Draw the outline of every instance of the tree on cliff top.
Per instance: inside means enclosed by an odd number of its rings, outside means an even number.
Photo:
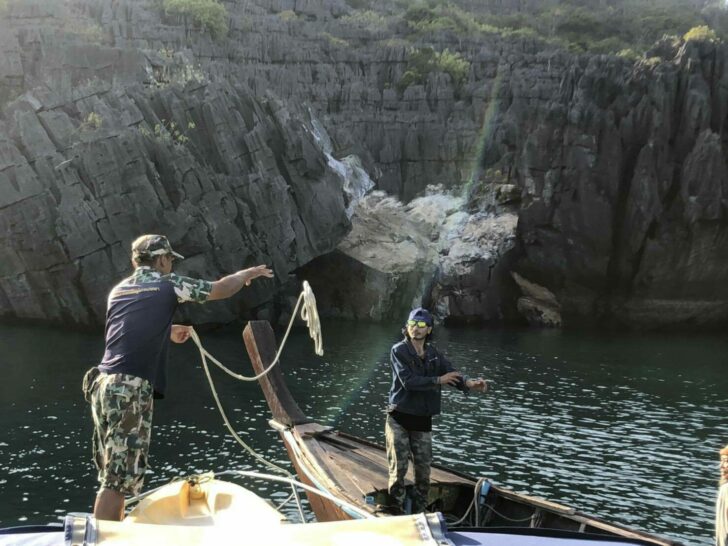
[[[466,79],[471,64],[456,52],[450,52],[448,48],[441,52],[437,52],[430,47],[419,49],[414,49],[410,51],[405,72],[397,84],[397,89],[401,94],[411,84],[424,84],[430,72],[441,72],[446,73],[450,76],[457,91]]]
[[[227,34],[228,28],[228,14],[226,8],[215,0],[163,0],[163,7],[166,13],[174,15],[180,15],[186,19],[191,18],[193,22],[209,31],[213,38],[217,39],[222,38]]]
[[[686,42],[691,41],[706,41],[713,42],[717,40],[717,36],[715,32],[707,26],[698,26],[691,29],[685,34],[683,38]]]
[[[444,32],[461,36],[495,32],[505,35],[521,35],[540,38],[576,52],[613,53],[629,49],[640,55],[665,35],[682,37],[693,27],[709,26],[719,39],[728,39],[728,10],[722,0],[554,0],[522,4],[513,1],[513,8],[507,9],[508,3],[502,3],[500,9],[494,9],[494,2],[477,3],[471,0],[415,0],[409,4],[401,17],[414,38],[420,39]]]

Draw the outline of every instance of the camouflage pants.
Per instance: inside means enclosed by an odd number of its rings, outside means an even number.
[[[386,421],[385,430],[386,448],[389,474],[388,489],[391,500],[396,504],[396,508],[403,509],[405,497],[405,477],[408,467],[408,460],[411,454],[414,464],[414,473],[415,483],[412,513],[424,512],[427,502],[430,480],[430,467],[432,459],[432,432],[408,431],[388,415]]]
[[[153,407],[153,388],[148,381],[138,377],[122,374],[105,374],[101,373],[95,380],[91,388],[91,405],[94,424],[93,449],[93,459],[98,471],[98,477],[101,487],[117,491],[127,495],[136,495],[140,492],[148,465],[147,461],[150,442]]]

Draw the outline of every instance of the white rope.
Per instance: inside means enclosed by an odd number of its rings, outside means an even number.
[[[226,427],[235,440],[252,456],[264,464],[279,472],[281,472],[288,476],[293,476],[290,472],[283,468],[269,461],[255,451],[247,444],[246,444],[233,428],[223,408],[208,367],[204,354],[202,360],[203,367],[217,407]],[[202,354],[204,350],[199,342],[199,339],[193,329],[192,337],[198,345]]]
[[[307,523],[303,510],[301,499],[298,494],[297,487],[326,498],[332,501],[342,508],[349,509],[364,518],[372,518],[373,516],[357,507],[333,496],[329,493],[303,483],[297,480],[291,475],[287,477],[283,477],[251,471],[237,470],[228,470],[200,476],[196,475],[175,478],[168,483],[172,483],[183,480],[194,480],[200,483],[211,481],[216,477],[227,475],[233,475],[285,483],[289,484],[292,489],[292,493],[281,503],[276,508],[277,511],[295,497],[297,507],[302,523]],[[170,484],[165,484],[133,497],[126,499],[124,503],[125,508],[148,497]]]
[[[374,515],[363,510],[359,507],[338,498],[323,490],[318,489],[291,478],[285,478],[278,476],[260,473],[252,471],[231,470],[218,473],[217,475],[234,474],[250,477],[288,483],[292,484],[305,490],[323,497],[333,502],[341,508],[353,512],[363,519],[374,519]]]
[[[191,333],[191,337],[197,346],[204,364],[207,358],[233,378],[243,381],[256,381],[265,375],[278,363],[284,347],[296,317],[297,312],[302,302],[301,315],[301,319],[305,321],[309,331],[309,335],[314,341],[314,345],[315,353],[320,356],[324,355],[320,322],[316,304],[316,300],[308,281],[303,281],[303,289],[298,299],[290,320],[287,329],[275,358],[271,364],[265,370],[258,374],[251,377],[238,374],[230,370],[210,354],[203,346],[198,335],[193,329]]]
[[[283,349],[296,317],[297,312],[302,303],[301,317],[307,324],[310,336],[314,341],[316,354],[323,355],[321,328],[315,297],[308,282],[304,280],[303,288],[293,312],[287,330],[274,360],[268,368],[254,377],[247,377],[231,371],[205,350],[198,335],[194,329],[191,330],[191,338],[197,346],[201,356],[203,368],[207,377],[215,403],[227,429],[236,441],[254,458],[278,472],[285,474],[291,480],[293,475],[289,471],[269,461],[252,449],[237,433],[232,426],[223,408],[209,370],[208,359],[214,363],[231,376],[242,381],[254,381],[264,376],[278,363]],[[297,492],[294,487],[294,492],[302,519],[305,521]]]
[[[304,280],[302,294],[299,300],[303,298],[304,305],[301,311],[301,317],[306,323],[308,327],[310,337],[314,340],[315,352],[319,357],[324,355],[320,322],[316,302],[315,296],[308,282]]]

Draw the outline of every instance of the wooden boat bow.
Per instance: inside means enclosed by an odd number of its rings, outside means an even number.
[[[301,482],[323,490],[375,516],[390,515],[380,507],[387,502],[388,466],[384,447],[365,440],[321,425],[305,416],[289,391],[280,369],[277,365],[259,381],[274,419],[271,424],[280,433]],[[522,532],[535,531],[576,535],[586,541],[591,537],[604,537],[604,541],[623,540],[631,543],[658,546],[684,546],[679,542],[583,513],[571,507],[515,492],[470,475],[434,463],[431,467],[430,501],[432,509],[450,515],[452,520],[472,518],[475,527],[493,529],[518,529]],[[243,338],[256,374],[260,374],[274,361],[277,350],[273,331],[267,321],[251,321],[244,329]],[[319,496],[306,493],[318,521],[337,521],[362,517],[347,512],[341,506]],[[407,477],[409,485],[414,481],[411,467]],[[475,516],[469,515],[475,505]]]

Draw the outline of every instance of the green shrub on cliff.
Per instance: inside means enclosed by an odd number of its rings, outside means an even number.
[[[402,17],[412,32],[417,35],[425,36],[444,31],[449,31],[461,36],[470,35],[489,31],[487,27],[478,21],[473,14],[450,2],[433,0],[425,2],[416,2],[409,5]],[[498,31],[494,28],[489,30]]]
[[[684,34],[683,38],[685,42],[694,41],[703,41],[714,42],[718,40],[716,32],[706,25],[694,27]]]
[[[627,48],[620,50],[617,54],[617,56],[633,61],[636,61],[640,57],[638,53],[636,52],[631,48]]]
[[[228,29],[228,14],[226,8],[215,0],[163,0],[163,6],[166,13],[183,16],[186,22],[189,17],[193,23],[202,27],[209,31],[213,38],[217,39],[226,36]]]
[[[437,69],[450,75],[455,85],[459,88],[464,82],[470,68],[470,63],[466,60],[457,52],[451,52],[447,49],[435,55],[435,60]]]
[[[331,46],[335,48],[345,48],[349,46],[349,42],[346,40],[333,35],[327,32],[322,32],[321,35],[328,43]]]
[[[91,112],[85,116],[82,122],[79,127],[79,130],[83,132],[91,131],[99,129],[103,123],[103,119],[97,112]]]
[[[278,12],[278,17],[284,21],[289,22],[298,20],[298,16],[295,11],[291,10],[285,10],[279,13]]]
[[[181,128],[173,121],[161,119],[161,123],[155,124],[152,132],[144,125],[139,126],[139,132],[142,136],[153,139],[159,143],[168,144],[172,144],[178,147],[183,146],[190,140],[186,133],[196,128],[196,124],[192,121],[188,121],[186,125],[186,129]]]
[[[414,50],[410,54],[405,72],[397,84],[397,90],[401,93],[410,85],[424,83],[431,72],[443,72],[449,74],[456,88],[462,86],[470,68],[470,63],[457,52],[450,52],[448,48],[440,53],[428,47]]]
[[[708,26],[715,30],[716,37],[725,38],[728,33],[728,12],[720,0],[707,0],[700,6],[681,0],[610,0],[606,2],[590,0],[562,0],[555,4],[549,2],[530,10],[507,15],[485,14],[478,19],[481,25],[489,25],[498,29],[502,35],[511,35],[513,31],[529,30],[542,39],[563,45],[572,51],[615,54],[623,50],[631,50],[639,56],[665,35],[682,36],[694,27]]]
[[[341,18],[342,23],[361,28],[363,28],[371,32],[374,32],[386,30],[389,23],[388,19],[382,15],[372,10],[364,10],[362,11],[356,11]]]

